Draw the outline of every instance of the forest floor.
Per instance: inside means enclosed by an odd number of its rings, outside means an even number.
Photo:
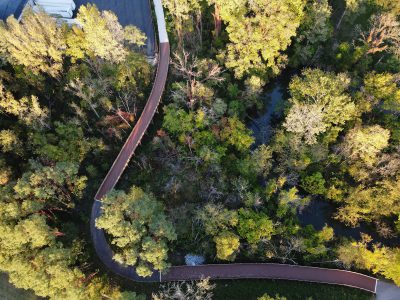
[[[242,299],[251,300],[255,300],[266,293],[272,296],[278,294],[287,298],[287,300],[302,300],[306,299],[319,300],[372,300],[376,298],[373,294],[359,290],[347,287],[324,284],[308,283],[291,281],[277,280],[250,280],[232,280],[218,281],[216,289],[214,291],[214,300],[224,300],[228,299],[233,300],[238,300]]]
[[[251,279],[247,280],[220,280],[212,282],[217,285],[213,292],[213,300],[256,300],[266,293],[272,296],[278,294],[287,298],[287,300],[372,300],[376,300],[375,295],[364,291],[348,287],[324,284],[279,280],[268,280]],[[136,283],[120,278],[120,282],[126,288],[132,289],[139,293],[147,295],[147,299],[151,299],[152,292],[156,292],[159,287],[159,283]]]

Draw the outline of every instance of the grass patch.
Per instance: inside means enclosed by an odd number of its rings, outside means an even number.
[[[370,300],[375,299],[374,295],[367,292],[352,288],[332,285],[280,280],[260,280],[253,279],[249,280],[226,280],[216,281],[217,286],[214,291],[214,300],[254,300],[266,293],[267,293],[271,296],[278,294],[285,297],[289,300],[346,300]]]

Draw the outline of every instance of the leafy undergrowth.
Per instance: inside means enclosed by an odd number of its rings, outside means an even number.
[[[257,300],[257,298],[267,293],[271,296],[275,296],[277,294],[290,300],[344,300],[371,300],[376,299],[374,295],[370,293],[355,289],[346,287],[323,284],[297,282],[280,280],[228,280],[224,281],[218,281],[214,293],[213,300],[244,300]]]
[[[289,300],[376,300],[375,296],[371,293],[352,288],[347,287],[323,284],[300,282],[281,280],[268,280],[250,279],[248,280],[220,280],[212,282],[217,285],[213,291],[213,300],[255,300],[265,294],[267,294],[273,297],[277,294]],[[120,278],[118,283],[125,288],[132,289],[141,294],[146,294],[147,299],[151,299],[151,294],[159,289],[159,283],[135,283],[125,279]]]

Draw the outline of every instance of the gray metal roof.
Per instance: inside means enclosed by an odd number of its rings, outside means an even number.
[[[23,9],[28,0],[0,0],[0,19],[5,20],[9,17],[7,16],[14,15],[17,19],[21,14]]]

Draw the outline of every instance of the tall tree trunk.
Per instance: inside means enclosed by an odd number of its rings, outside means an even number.
[[[128,121],[123,117],[119,110],[115,110],[117,111],[115,112],[118,117],[126,124],[131,128],[132,128],[132,127]]]
[[[202,38],[203,30],[202,15],[200,10],[196,15],[196,28],[200,45],[200,49],[202,46]]]
[[[183,49],[183,33],[181,29],[179,30],[177,30],[178,42],[178,49]]]
[[[346,7],[343,12],[336,26],[336,30],[338,30],[340,27],[343,19],[347,11],[347,7]]]
[[[222,24],[222,22],[220,14],[220,7],[216,4],[214,5],[215,9],[215,10],[213,14],[215,28],[214,30],[214,34],[215,38],[218,38],[221,32]]]

